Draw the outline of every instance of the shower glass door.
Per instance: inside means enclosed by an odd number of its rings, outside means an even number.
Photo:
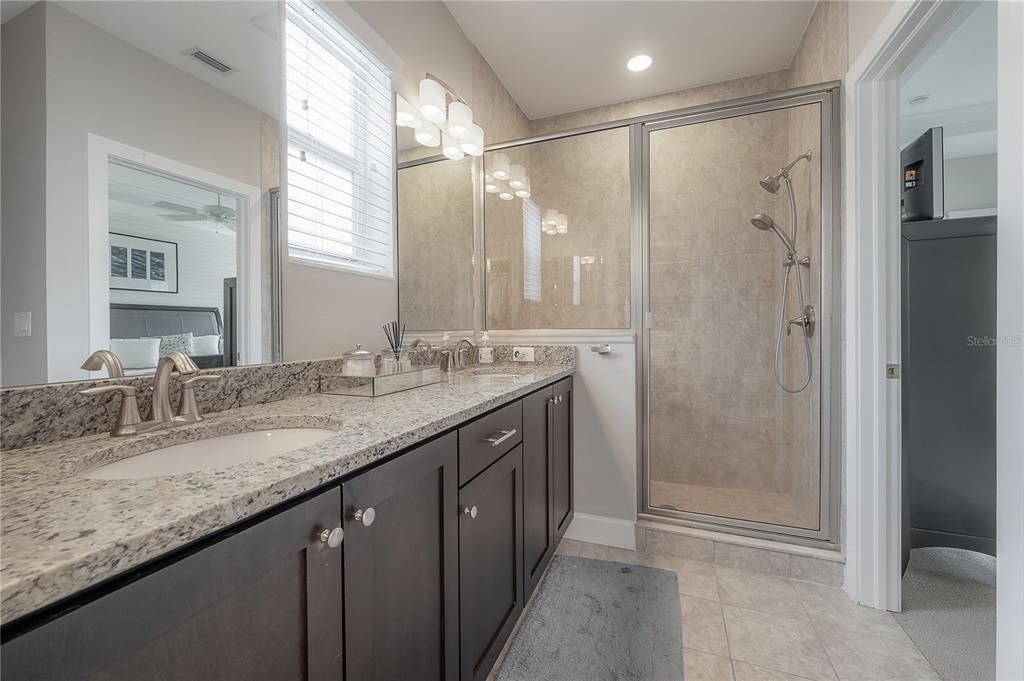
[[[645,512],[707,523],[828,540],[828,447],[822,445],[822,283],[832,270],[823,243],[823,206],[822,168],[831,168],[831,143],[822,162],[822,141],[830,134],[827,93],[783,103],[776,102],[646,125],[644,135],[649,203],[647,208],[645,309],[650,313],[645,331]],[[791,215],[789,183],[797,210]],[[789,172],[778,172],[795,160]]]

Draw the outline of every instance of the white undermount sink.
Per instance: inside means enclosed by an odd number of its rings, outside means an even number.
[[[318,428],[277,428],[271,429],[231,434],[164,447],[116,461],[82,474],[86,478],[98,480],[123,480],[151,478],[176,475],[203,470],[213,470],[241,463],[265,459],[299,449],[336,435],[336,431]]]

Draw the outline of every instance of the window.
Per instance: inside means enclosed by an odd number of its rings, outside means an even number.
[[[541,289],[541,270],[542,262],[541,249],[542,245],[541,216],[540,208],[529,198],[522,200],[523,208],[523,268],[523,295],[525,300],[541,302],[542,298]]]
[[[288,130],[287,173],[288,256],[301,261],[368,274],[393,277],[393,112],[390,70],[318,4],[307,0],[288,0],[286,29],[286,113]]]

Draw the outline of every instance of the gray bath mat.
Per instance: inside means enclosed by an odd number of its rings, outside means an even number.
[[[683,678],[682,655],[682,626],[676,573],[654,568],[604,561],[556,555],[497,675],[497,681],[676,681]]]

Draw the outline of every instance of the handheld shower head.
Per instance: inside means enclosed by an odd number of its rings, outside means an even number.
[[[790,238],[781,230],[770,215],[761,213],[757,213],[751,220],[751,224],[758,229],[764,231],[773,231],[783,243],[790,255],[796,254],[796,249]]]

